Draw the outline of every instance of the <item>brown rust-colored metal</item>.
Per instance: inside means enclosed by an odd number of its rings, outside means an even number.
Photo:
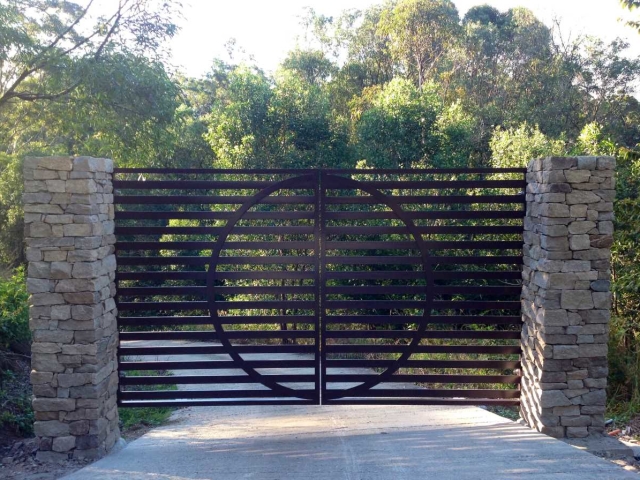
[[[523,169],[389,170],[311,170],[117,169],[115,182],[119,324],[121,331],[120,368],[124,375],[118,400],[124,406],[307,404],[477,404],[510,405],[518,403],[520,255],[525,181]],[[234,375],[181,375],[179,384],[203,386],[201,390],[172,391],[135,389],[141,385],[161,387],[176,378],[151,375],[140,377],[125,376],[131,370],[163,371],[172,369],[215,370],[236,369]],[[188,361],[192,354],[217,354],[222,359],[203,362]],[[184,356],[184,361],[157,361],[158,354]],[[371,369],[369,373],[344,372],[350,367]],[[159,347],[144,341],[172,341]]]

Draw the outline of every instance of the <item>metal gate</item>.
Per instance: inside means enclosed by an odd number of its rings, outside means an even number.
[[[524,208],[524,169],[401,170],[310,170],[116,169],[117,298],[120,330],[119,367],[121,373],[119,403],[124,406],[291,404],[484,404],[513,405],[519,402],[520,273]]]

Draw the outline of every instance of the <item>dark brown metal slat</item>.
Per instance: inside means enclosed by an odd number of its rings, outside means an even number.
[[[119,380],[121,385],[165,385],[170,384],[185,385],[208,384],[241,384],[256,383],[256,381],[247,375],[242,376],[238,375],[222,375],[218,376],[212,375],[181,375],[179,376],[121,376]],[[312,373],[307,375],[299,374],[279,374],[277,375],[265,375],[266,380],[283,383],[303,382],[308,383],[314,381],[315,377]]]
[[[232,181],[206,180],[202,181],[194,180],[155,180],[137,181],[115,180],[112,185],[116,189],[135,189],[140,190],[161,189],[210,190],[223,189],[227,190],[236,189],[261,189],[276,183],[271,181],[238,180]],[[423,180],[397,180],[395,181],[367,181],[361,182],[374,188],[393,189],[459,189],[464,188],[477,189],[526,188],[526,182],[522,180],[455,180],[451,181]]]
[[[524,169],[503,170],[518,175],[514,180],[486,180],[482,175],[500,173],[497,169],[336,171],[323,170],[322,174],[296,170],[265,170],[201,170],[201,174],[233,173],[239,179],[154,177],[142,182],[116,179],[115,187],[136,194],[144,190],[151,195],[116,195],[116,221],[185,219],[198,220],[238,220],[235,208],[247,209],[252,198],[246,191],[270,188],[277,193],[279,180],[305,175],[304,181],[288,181],[286,189],[291,195],[261,197],[262,211],[246,211],[241,220],[291,221],[315,219],[312,226],[262,224],[234,226],[231,235],[311,236],[264,241],[226,242],[225,250],[306,250],[307,256],[222,256],[218,265],[239,265],[234,272],[160,271],[169,265],[191,265],[204,269],[211,266],[209,257],[118,257],[119,297],[192,296],[207,299],[206,281],[229,282],[236,280],[314,280],[313,285],[281,286],[258,286],[220,285],[212,291],[217,295],[243,295],[243,301],[218,301],[214,304],[221,323],[228,325],[302,324],[306,328],[291,330],[228,330],[224,338],[240,340],[315,338],[315,345],[206,345],[146,348],[129,344],[130,339],[215,340],[221,334],[211,331],[123,332],[119,355],[189,355],[193,353],[286,354],[315,353],[316,359],[277,365],[274,359],[242,363],[251,368],[314,368],[314,375],[296,376],[316,383],[314,390],[285,393],[275,390],[255,394],[238,391],[184,393],[174,392],[121,392],[120,405],[183,405],[317,404],[319,328],[333,342],[355,339],[412,339],[417,334],[410,330],[330,330],[326,326],[373,324],[451,325],[450,330],[426,330],[419,338],[454,339],[518,340],[518,330],[461,330],[464,325],[501,325],[515,328],[521,323],[518,315],[482,315],[492,310],[519,310],[519,301],[487,301],[485,297],[516,297],[520,272],[509,265],[520,265],[521,256],[432,256],[424,263],[414,239],[384,241],[364,235],[521,235],[524,194],[513,195],[514,189],[525,190]],[[399,368],[475,369],[498,370],[498,375],[393,375],[390,381],[456,382],[480,384],[520,379],[517,375],[504,375],[504,370],[519,368],[518,361],[491,358],[520,355],[518,345],[374,345],[329,343],[322,355],[381,353],[396,355],[404,352],[487,356],[487,360],[402,360]],[[482,389],[466,395],[467,390],[447,390],[440,396],[421,389],[405,390],[402,396],[387,395],[383,388],[358,393],[356,397],[335,398],[349,391],[330,389],[324,403],[401,404],[517,404],[518,398],[483,398]],[[120,325],[144,327],[217,323],[207,314],[210,302],[119,302],[122,310],[138,312],[140,316],[121,317]],[[456,310],[456,315],[417,316],[405,315],[329,315],[323,311],[323,324],[318,321],[321,300],[323,309],[423,309],[424,300],[328,300],[326,295],[459,295],[455,301],[434,299],[432,311]],[[422,240],[421,247],[431,250],[520,250],[521,244],[511,236],[449,241],[434,237]],[[130,222],[117,225],[116,235],[206,235],[214,237],[229,231],[222,226],[138,226]],[[216,238],[206,241],[151,242],[146,238],[139,242],[118,242],[118,251],[175,250],[216,250]],[[327,250],[413,250],[417,256],[326,256],[328,271],[318,263],[320,245]],[[444,225],[418,225],[413,227],[367,224],[370,220],[398,219],[393,207],[403,204],[402,219],[443,221]],[[190,368],[189,362],[137,362],[122,362],[128,371],[143,363],[147,367]],[[371,360],[342,366],[372,368],[397,367],[394,361]],[[353,285],[355,280],[407,280],[407,285]],[[221,211],[196,211],[179,205],[229,205]],[[126,382],[171,383],[171,377],[147,378],[129,377]],[[177,210],[159,212],[134,210],[141,202]],[[210,368],[233,368],[239,365],[231,360],[202,363]],[[167,311],[201,311],[203,315],[146,316]],[[460,281],[465,285],[432,285],[427,293],[421,283],[428,278],[433,282]],[[194,174],[198,170],[137,170],[157,174]],[[182,377],[180,382],[206,384],[209,380],[201,376]],[[392,203],[387,211],[366,211],[367,205],[388,203]],[[191,195],[192,190],[228,190],[211,195]],[[356,381],[357,375],[332,377],[329,370],[330,381]],[[291,295],[313,295],[314,301],[291,301]],[[269,315],[243,315],[247,310],[271,310]],[[348,280],[350,285],[324,285],[328,280]],[[457,178],[428,178],[427,174],[462,175]],[[425,271],[401,271],[403,267],[424,265]],[[414,190],[408,195],[389,195],[391,190]],[[365,265],[352,271],[343,271],[342,265]],[[324,369],[340,365],[330,358],[324,363]],[[403,179],[379,177],[380,174],[402,174]],[[330,191],[321,189],[320,177],[326,178]],[[175,286],[174,281],[198,282],[194,285]],[[265,302],[263,295],[276,295],[282,298]],[[377,374],[365,375],[361,381],[375,381]],[[430,195],[429,190],[444,190],[445,195]],[[466,283],[473,280],[488,281],[489,285]],[[483,301],[473,297],[463,302],[464,295],[479,295]],[[486,195],[476,195],[480,189],[493,189]],[[168,197],[157,191],[162,189],[174,191]],[[348,179],[366,175],[359,184]],[[227,384],[238,379],[224,378],[218,383]],[[348,220],[364,221],[356,225],[345,225]],[[384,189],[388,195],[378,196],[376,189]],[[130,210],[122,211],[125,204],[135,205]],[[147,264],[149,271],[134,271]],[[452,392],[465,398],[450,398]],[[459,315],[463,310],[476,315]],[[325,235],[345,235],[344,239]],[[352,195],[359,188],[364,194]],[[463,190],[478,189],[465,195]],[[278,381],[271,374],[267,381]],[[472,272],[467,265],[477,265]]]
[[[517,375],[458,375],[438,374],[434,375],[414,374],[395,374],[385,379],[385,382],[410,382],[433,383],[465,384],[468,383],[481,384],[485,383],[490,384],[520,384],[521,377]],[[376,379],[376,374],[328,374],[326,377],[327,382],[364,382]]]
[[[521,365],[519,361],[503,360],[407,360],[401,367],[406,368],[441,369],[454,369],[458,370],[465,369],[480,369],[484,370],[491,369],[499,370],[520,368]],[[327,368],[388,368],[397,366],[395,360],[359,360],[327,359]]]
[[[207,341],[218,340],[221,335],[214,331],[163,331],[159,332],[120,332],[120,339],[123,341],[146,340],[200,340]],[[295,339],[302,339],[313,338],[316,333],[312,330],[274,330],[270,331],[250,330],[226,330],[223,335],[226,338],[237,340],[260,339],[278,339],[282,338]]]
[[[216,242],[185,241],[186,242],[144,242],[120,242],[118,245],[118,251],[147,250],[209,250],[215,247]],[[247,241],[245,242],[225,242],[224,247],[227,250],[280,250],[303,249],[314,249],[314,243],[307,241],[291,241],[275,242]]]
[[[420,338],[427,339],[519,339],[521,335],[519,331],[500,331],[452,330],[448,331],[438,330],[428,330],[420,334]],[[364,338],[381,339],[412,338],[417,334],[413,331],[407,330],[326,330],[325,334],[327,338],[344,339],[349,339],[353,338],[362,339]]]
[[[236,213],[233,211],[209,211],[205,212],[197,211],[163,211],[159,212],[149,211],[129,211],[117,210],[116,215],[118,220],[151,220],[174,219],[213,220],[224,220],[232,218]],[[314,219],[314,211],[266,211],[264,212],[247,212],[242,218],[246,220],[289,220]]]
[[[189,235],[218,235],[223,231],[223,227],[136,227],[116,226],[115,231],[115,235],[170,235],[174,234]],[[313,227],[305,226],[264,226],[246,227],[240,226],[234,228],[232,233],[236,235],[254,235],[258,234],[271,235],[280,235],[284,234],[291,235],[308,235],[313,233]]]
[[[248,196],[204,196],[200,195],[196,196],[186,195],[114,195],[114,204],[127,205],[191,205],[195,204],[200,205],[241,205],[252,199]],[[297,195],[283,196],[271,196],[263,200],[264,204],[276,205],[291,204],[313,204],[315,199],[313,196]],[[300,188],[304,187],[301,184]]]
[[[394,201],[400,204],[426,204],[430,205],[469,204],[522,204],[524,200],[524,195],[419,195],[407,196],[399,195],[393,197]],[[327,196],[324,200],[328,205],[363,204],[380,204],[381,202],[369,196]]]
[[[120,362],[120,370],[124,371],[137,370],[143,370],[152,371],[157,370],[161,371],[166,370],[187,370],[232,369],[239,369],[238,364],[234,361],[217,360],[215,361],[143,361]],[[246,360],[243,364],[253,369],[264,368],[282,369],[285,368],[312,368],[315,363],[313,360]]]
[[[210,316],[148,316],[144,317],[119,317],[119,324],[123,326],[147,326],[182,325],[208,325],[212,324],[212,320]],[[220,324],[245,324],[249,325],[266,324],[294,323],[299,324],[315,324],[317,320],[315,316],[309,315],[284,315],[262,316],[251,316],[247,315],[237,316],[231,316],[228,315],[219,317]]]
[[[521,325],[523,319],[519,316],[504,316],[484,315],[480,316],[466,315],[460,315],[440,316],[434,315],[424,318],[418,315],[413,316],[401,315],[327,315],[324,317],[326,325],[333,324],[400,324],[407,323],[420,325],[427,324],[482,325]]]
[[[440,353],[463,354],[498,354],[503,355],[510,354],[517,355],[521,353],[521,346],[494,345],[488,346],[464,345],[419,345],[410,347],[411,353]],[[409,345],[351,345],[347,344],[341,345],[331,344],[327,346],[327,353],[400,353],[409,348]]]

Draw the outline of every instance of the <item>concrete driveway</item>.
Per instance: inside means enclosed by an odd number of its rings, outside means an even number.
[[[175,414],[170,424],[153,430],[121,450],[65,478],[69,480],[90,479],[236,480],[245,479],[274,480],[334,480],[496,479],[530,478],[535,479],[638,479],[637,475],[625,471],[616,465],[478,408],[472,407],[354,406],[285,406],[281,407],[204,407],[182,409]]]
[[[66,477],[70,480],[106,479],[131,480],[320,480],[514,479],[518,478],[595,480],[637,478],[636,474],[624,471],[621,467],[477,407],[377,406],[262,406],[258,407],[194,407],[177,410],[167,425],[154,429],[117,452]],[[182,356],[182,360],[211,360],[215,356]],[[196,373],[188,371],[176,371],[175,375]],[[197,374],[206,374],[214,371],[199,370]],[[197,384],[190,388],[206,388]],[[170,361],[171,357],[155,358]]]

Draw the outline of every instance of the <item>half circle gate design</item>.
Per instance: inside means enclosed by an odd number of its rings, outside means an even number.
[[[121,381],[118,400],[122,406],[381,403],[446,404],[517,404],[519,395],[519,273],[525,178],[521,169],[483,170],[266,170],[262,171],[214,170],[121,169],[116,172],[118,291]],[[133,370],[150,372],[146,375],[129,375]],[[169,377],[161,374],[166,371],[179,372]]]

